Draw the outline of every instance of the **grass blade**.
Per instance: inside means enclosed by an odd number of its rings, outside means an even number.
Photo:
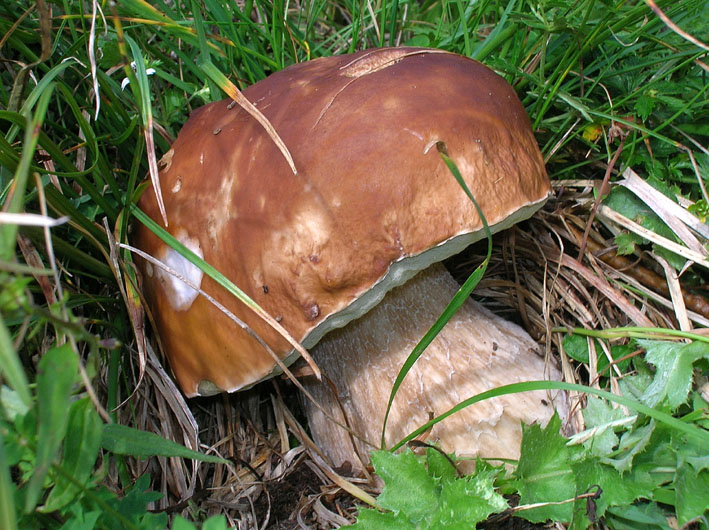
[[[453,160],[448,155],[444,144],[440,141],[437,146],[440,156],[460,186],[474,205],[482,222],[488,242],[487,256],[483,262],[478,266],[464,283],[450,302],[444,311],[412,351],[400,369],[391,391],[382,427],[381,446],[384,450],[387,422],[395,396],[404,379],[410,370],[428,346],[467,299],[477,285],[484,274],[492,254],[492,237],[489,227],[481,209],[471,193]]]
[[[1,315],[0,316],[0,374],[9,385],[17,394],[25,407],[30,408],[32,405],[32,399],[24,369],[15,350],[10,333]]]
[[[38,366],[37,389],[39,420],[35,469],[26,490],[25,505],[25,512],[29,513],[34,510],[41,494],[45,478],[51,465],[55,462],[58,450],[64,438],[67,426],[69,414],[68,404],[70,400],[73,385],[78,369],[78,357],[68,344],[50,349],[41,360]]]
[[[591,394],[619,404],[651,418],[681,432],[709,448],[709,431],[696,427],[659,410],[651,408],[633,399],[591,387],[558,381],[530,381],[506,385],[489,390],[468,398],[449,410],[426,423],[408,435],[389,449],[394,451],[449,416],[471,405],[491,398],[509,394],[539,390],[563,390]]]
[[[69,413],[67,435],[64,441],[63,458],[60,464],[64,472],[56,476],[55,486],[51,491],[41,511],[49,513],[60,509],[67,505],[77,495],[90,479],[100,449],[102,432],[102,422],[88,397],[72,403]],[[63,475],[69,475],[73,477],[74,481],[67,481]]]
[[[298,174],[291,154],[287,147],[267,118],[257,109],[219,69],[210,61],[202,64],[202,68],[205,73],[224,90],[227,95],[235,101],[255,119],[259,122],[282,153],[293,173]]]
[[[229,464],[228,460],[191,450],[184,446],[152,433],[117,424],[104,424],[101,441],[103,448],[116,454],[133,456],[143,458],[153,456],[176,457],[193,459],[212,463]]]
[[[37,144],[41,127],[53,92],[54,85],[50,84],[40,96],[32,119],[27,119],[28,124],[25,133],[24,147],[21,158],[14,175],[14,188],[10,198],[9,207],[5,211],[12,213],[19,213],[23,210],[27,183],[31,164]],[[0,228],[0,260],[8,261],[13,257],[18,226],[14,224],[2,224]]]
[[[290,333],[236,285],[219,271],[184,246],[137,207],[133,205],[131,209],[134,216],[145,225],[157,236],[186,259],[196,266],[265,321],[286,339],[308,363],[316,375],[320,380],[320,371],[310,355],[290,334]]]
[[[4,437],[0,435],[0,528],[8,530],[13,530],[17,529],[16,520],[15,505],[14,501],[16,488],[11,479],[10,472],[6,464],[7,460],[5,454]]]

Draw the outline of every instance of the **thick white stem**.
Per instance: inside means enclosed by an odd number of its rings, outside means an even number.
[[[338,390],[340,403],[353,430],[373,445],[369,446],[358,441],[360,453],[366,457],[371,449],[379,444],[384,414],[391,389],[397,374],[410,352],[444,309],[459,287],[442,265],[436,265],[420,273],[406,284],[390,292],[377,307],[345,328],[330,333],[311,351],[322,372],[330,378]],[[486,390],[502,385],[529,380],[560,379],[560,372],[539,356],[537,344],[522,328],[493,314],[474,301],[468,300],[428,348],[406,377],[395,399],[387,427],[387,444],[391,445],[435,416],[448,410],[465,399]],[[455,452],[460,456],[481,456],[497,458],[518,458],[521,438],[521,423],[546,422],[554,412],[549,393],[538,391],[499,397],[473,405],[437,424],[428,434],[425,441],[438,444],[445,452]],[[349,434],[331,422],[311,403],[306,403],[309,424],[315,441],[337,467],[349,461],[356,469],[360,467]],[[326,384],[317,384],[314,379],[306,384],[316,398],[334,417],[342,419],[341,409]]]

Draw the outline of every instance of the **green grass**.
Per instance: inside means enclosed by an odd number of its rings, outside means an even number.
[[[599,179],[619,145],[607,136],[612,124],[628,135],[616,166],[629,166],[663,191],[693,201],[692,211],[705,217],[709,203],[700,184],[709,174],[709,85],[706,51],[671,31],[644,3],[591,0],[576,2],[386,0],[374,3],[349,0],[309,1],[299,4],[246,0],[244,6],[222,0],[183,3],[133,0],[96,4],[103,11],[92,18],[92,3],[69,1],[27,3],[10,0],[0,4],[0,201],[3,213],[36,214],[68,220],[51,228],[2,221],[0,233],[0,528],[55,527],[91,520],[99,528],[164,528],[168,516],[145,511],[154,496],[146,479],[134,485],[123,461],[128,453],[111,435],[129,446],[143,440],[137,431],[116,433],[106,426],[119,419],[114,407],[131,393],[129,374],[136,355],[135,292],[131,254],[111,244],[128,242],[132,206],[153,156],[161,157],[193,108],[225,97],[223,78],[242,88],[297,61],[376,46],[405,44],[440,48],[468,55],[486,63],[512,83],[529,112],[552,179]],[[696,387],[709,373],[705,354],[690,352],[681,367],[668,364],[674,350],[649,361],[636,356],[626,370],[638,377],[635,400],[698,431],[706,426],[706,405]],[[703,514],[691,501],[675,494],[707,483],[707,453],[690,447],[680,460],[668,460],[664,483],[652,485],[637,478],[642,493],[600,515],[618,527],[644,527],[641,519],[660,525],[667,515]],[[634,460],[640,467],[651,450],[662,456],[684,436],[640,411],[631,427],[610,429],[620,440],[605,454],[570,448],[567,469],[585,469],[598,459],[612,460],[606,479]],[[709,15],[705,1],[665,2],[657,4],[679,27],[705,43],[709,42]],[[503,493],[521,492],[523,502],[542,502],[536,492],[525,492],[520,467],[511,478],[485,468],[484,485]],[[689,385],[686,394],[665,393],[654,402],[643,400],[648,388],[670,384],[656,373],[661,366]],[[694,286],[705,286],[706,273],[692,265],[682,276]],[[110,491],[103,483],[111,469],[124,491]],[[182,454],[179,449],[150,442],[154,454]],[[557,491],[579,493],[585,482],[561,484]],[[664,251],[664,255],[680,270],[685,261]],[[651,248],[635,236],[629,250]],[[448,475],[430,456],[427,469]],[[619,206],[629,217],[634,205],[621,202]],[[548,512],[561,521],[568,512]],[[645,343],[647,354],[659,347]],[[528,435],[554,438],[554,433]]]

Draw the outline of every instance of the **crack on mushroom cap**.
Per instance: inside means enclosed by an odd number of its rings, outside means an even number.
[[[342,67],[341,70],[343,76],[355,78],[370,74],[386,67],[390,66],[403,59],[407,54],[407,50],[397,49],[388,49],[384,50],[378,50],[359,58]]]

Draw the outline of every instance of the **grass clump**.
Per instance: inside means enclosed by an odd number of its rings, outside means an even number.
[[[510,468],[479,462],[475,476],[460,479],[449,462],[432,448],[425,455],[377,453],[373,463],[387,484],[378,502],[390,512],[362,512],[358,527],[375,528],[394,517],[402,527],[455,527],[510,512],[535,522],[551,519],[580,528],[601,523],[613,528],[666,527],[676,523],[706,527],[709,484],[706,443],[708,359],[703,335],[690,333],[709,324],[706,302],[706,238],[709,114],[707,51],[709,16],[704,2],[530,2],[385,1],[315,0],[294,4],[259,0],[171,3],[131,0],[114,3],[6,1],[0,7],[0,384],[0,528],[139,528],[191,528],[190,518],[208,528],[259,526],[263,516],[250,503],[269,481],[286,473],[267,458],[275,445],[295,463],[307,453],[284,434],[300,432],[277,403],[266,411],[259,393],[187,406],[147,346],[132,259],[119,244],[128,243],[132,206],[153,161],[166,151],[192,109],[223,97],[224,78],[241,88],[298,61],[382,45],[430,46],[458,52],[485,62],[513,84],[529,112],[557,192],[557,200],[525,228],[497,238],[487,274],[476,292],[497,310],[520,312],[526,328],[562,361],[567,384],[574,384],[573,437],[563,438],[556,423],[526,429],[521,461]],[[329,513],[321,502],[309,522],[333,526],[354,520],[351,504]],[[423,514],[408,502],[414,488],[425,488],[430,506]],[[618,406],[583,393],[602,390],[631,401]],[[233,459],[237,465],[200,453],[200,442]],[[668,200],[695,216],[677,224]],[[651,186],[641,197],[628,170]],[[587,331],[567,338],[554,327]],[[687,333],[681,343],[668,335],[677,329]],[[508,507],[502,495],[519,499],[517,507]],[[212,460],[209,466],[193,464],[193,458]]]

